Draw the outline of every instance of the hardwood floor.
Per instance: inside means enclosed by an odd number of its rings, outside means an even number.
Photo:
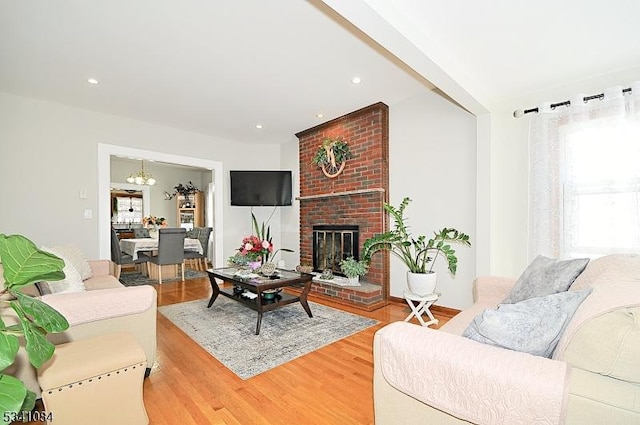
[[[255,424],[373,424],[373,385],[372,342],[375,331],[390,322],[403,320],[409,312],[407,305],[393,304],[372,312],[367,312],[311,298],[310,300],[379,320],[379,324],[247,380],[240,379],[163,316],[158,314],[157,359],[150,376],[144,381],[144,401],[151,425],[230,424],[242,425]],[[158,292],[158,306],[210,298],[211,288],[207,277],[155,286]],[[441,325],[451,318],[436,313]]]
[[[388,323],[405,319],[409,311],[407,306],[393,304],[373,312],[366,312],[327,302],[321,303],[379,320],[380,324],[306,355],[245,381],[239,378],[199,346],[162,315],[158,313],[158,356],[156,365],[144,384],[144,399],[151,424],[292,424],[373,424],[372,378],[373,374],[372,343],[375,331]],[[182,283],[170,283],[157,286],[159,306],[210,297],[211,289],[207,277]],[[440,325],[450,318],[439,315]]]

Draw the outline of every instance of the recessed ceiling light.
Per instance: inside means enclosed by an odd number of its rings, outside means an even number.
[[[354,84],[360,84],[362,80],[361,79],[360,77],[355,77],[350,81]]]
[[[255,128],[256,127],[257,129],[261,129],[264,127],[260,124],[256,124]]]
[[[88,80],[87,78],[87,82],[91,84],[95,85],[99,84],[99,81],[98,80],[93,78],[89,78]]]
[[[322,118],[325,116],[323,115],[325,114],[320,113],[316,114],[316,117],[318,118]]]

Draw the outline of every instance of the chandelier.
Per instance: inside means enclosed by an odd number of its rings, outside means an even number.
[[[135,173],[130,174],[126,181],[129,183],[134,183],[140,185],[147,185],[151,186],[156,184],[156,181],[151,174],[144,171],[144,161],[140,161],[142,162],[142,166],[141,170]]]

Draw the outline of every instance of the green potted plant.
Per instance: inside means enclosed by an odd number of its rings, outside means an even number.
[[[183,204],[180,206],[183,208],[195,208],[194,201],[191,196],[195,194],[200,190],[189,180],[188,184],[184,185],[180,183],[174,187],[174,193],[168,198],[170,199],[180,194],[183,198]]]
[[[358,261],[352,256],[351,256],[339,262],[341,270],[349,280],[350,285],[357,286],[359,282],[359,277],[365,275],[368,271],[369,266],[367,262],[363,260]]]
[[[407,276],[407,281],[410,291],[418,295],[426,295],[434,292],[437,277],[433,269],[436,259],[441,258],[447,262],[449,270],[454,276],[457,270],[457,257],[454,250],[450,244],[455,243],[465,246],[470,246],[469,236],[453,228],[444,228],[438,232],[434,232],[434,237],[429,239],[424,235],[420,235],[416,238],[411,236],[404,216],[404,212],[411,199],[405,196],[398,209],[386,203],[384,203],[384,210],[393,217],[395,225],[393,230],[373,236],[365,241],[363,247],[363,259],[369,263],[373,255],[380,250],[387,250],[402,260],[408,269]]]
[[[40,300],[23,294],[20,289],[37,281],[56,281],[65,278],[63,271],[64,261],[52,254],[40,250],[28,239],[20,235],[7,236],[0,233],[0,260],[2,264],[4,279],[4,287],[0,291],[0,405],[2,410],[1,423],[6,424],[32,410],[35,404],[35,394],[27,389],[24,383],[14,377],[1,372],[14,363],[20,344],[20,337],[24,338],[26,352],[32,365],[37,368],[52,357],[56,347],[46,339],[47,332],[61,332],[67,329],[69,325],[66,319],[57,311]],[[7,314],[8,307],[13,310],[14,314]]]

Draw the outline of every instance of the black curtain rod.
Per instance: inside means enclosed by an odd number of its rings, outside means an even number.
[[[536,108],[526,109],[524,111],[520,110],[515,110],[512,115],[516,118],[522,117],[524,115],[530,113],[538,113],[540,108]],[[584,97],[583,100],[585,103],[591,100],[604,98],[604,93],[600,93],[600,94],[588,96]],[[556,107],[563,106],[568,106],[572,103],[569,100],[561,102],[555,103],[550,104],[551,109],[555,109]],[[632,88],[623,88],[623,94],[626,93],[631,92]]]

